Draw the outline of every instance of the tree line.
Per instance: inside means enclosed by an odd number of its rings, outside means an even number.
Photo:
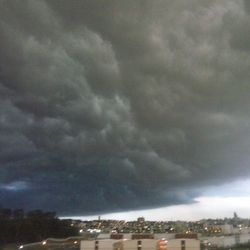
[[[4,245],[10,243],[23,244],[40,241],[50,237],[57,238],[64,238],[78,235],[78,229],[71,226],[71,220],[61,220],[57,217],[55,212],[44,212],[40,210],[35,210],[27,212],[24,212],[23,209],[18,209],[14,210],[7,208],[0,208],[0,245]]]

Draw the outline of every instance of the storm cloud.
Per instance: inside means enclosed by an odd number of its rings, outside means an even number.
[[[83,214],[136,209],[193,202],[195,197],[208,186],[221,184],[250,175],[250,27],[250,7],[248,1],[202,1],[198,0],[154,1],[147,0],[139,1],[103,1],[87,0],[81,1],[47,0],[0,0],[0,204],[4,207],[54,210],[62,215]]]

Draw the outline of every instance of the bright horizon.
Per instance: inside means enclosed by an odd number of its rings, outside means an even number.
[[[180,220],[193,221],[210,218],[214,219],[219,218],[232,218],[235,211],[240,218],[250,218],[250,190],[246,187],[249,187],[250,181],[248,178],[248,180],[238,181],[212,188],[205,192],[206,195],[195,198],[195,203],[190,204],[167,206],[159,208],[138,210],[129,211],[125,212],[121,212],[91,215],[92,216],[74,216],[60,217],[63,218],[68,218],[84,220],[96,220],[100,215],[102,219],[108,219],[132,221],[142,216],[148,221],[173,221]]]
[[[198,202],[193,204],[187,205],[178,205],[167,207],[158,208],[152,209],[141,210],[137,210],[126,212],[109,213],[100,215],[101,219],[105,219],[133,221],[140,217],[144,217],[148,221],[178,221],[176,220],[195,221],[205,219],[229,218],[233,218],[233,213],[236,212],[240,217],[245,218],[250,218],[250,197],[199,197],[195,199]],[[75,216],[59,217],[62,218],[67,218],[83,220],[96,220],[99,215],[93,215],[89,216]],[[225,204],[229,206],[225,208]]]

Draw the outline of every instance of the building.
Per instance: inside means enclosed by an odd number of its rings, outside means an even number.
[[[75,250],[79,249],[80,242],[84,239],[81,237],[68,237],[70,238],[61,239],[49,238],[43,241],[34,243],[27,244],[19,246],[19,249],[22,250],[59,250],[57,249],[64,250],[62,249],[69,250]]]
[[[177,239],[172,239],[167,242],[167,250],[200,250],[200,241],[197,239],[190,238],[192,239],[185,238],[179,238]]]
[[[160,244],[161,242],[161,241],[154,239],[142,239],[138,240],[123,240],[118,242],[114,244],[113,249],[114,250],[166,250],[166,243],[165,241],[165,246],[164,248],[164,244]]]
[[[174,239],[172,235],[171,235],[170,239],[163,238],[159,239],[158,235],[148,234],[124,234],[126,235],[119,234],[110,235],[110,239],[100,239],[84,241],[81,241],[80,250],[140,250],[200,250],[200,242],[197,238],[197,234],[176,234]]]
[[[222,236],[206,237],[206,239],[203,239],[204,244],[209,246],[216,247],[231,247],[237,244],[237,240],[238,241],[240,240],[235,236],[237,235],[232,235],[230,236]]]
[[[234,233],[233,229],[233,225],[227,224],[223,224],[225,225],[221,225],[219,226],[221,230],[221,233],[225,235],[229,235]]]
[[[19,249],[26,250],[63,250],[61,249],[70,250],[136,250],[200,250],[200,242],[197,238],[197,234],[177,234],[175,235],[171,234],[167,235],[163,234],[112,234],[108,235],[104,234],[105,235],[99,235],[100,238],[91,239],[91,238],[86,239],[82,237],[72,237],[64,239],[58,239],[50,238],[40,242],[29,244],[23,245],[19,247]],[[245,236],[239,239],[240,242],[246,242],[250,237]],[[161,236],[170,236],[168,237],[159,237]],[[109,236],[108,239],[104,237]]]
[[[250,243],[250,234],[248,233],[246,234],[240,234],[239,237],[239,244],[243,244]]]
[[[80,250],[109,250],[113,249],[113,245],[119,240],[108,239],[105,239],[101,240],[85,240],[81,241],[80,246]]]

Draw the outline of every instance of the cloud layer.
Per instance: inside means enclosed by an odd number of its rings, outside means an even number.
[[[247,1],[160,1],[68,1],[64,0],[40,1],[27,0],[21,1],[2,0],[0,4],[0,179],[0,202],[2,206],[21,207],[28,209],[40,208],[54,210],[63,215],[125,210],[193,202],[200,189],[249,175],[250,145],[250,87],[249,83],[250,53],[250,7]]]

